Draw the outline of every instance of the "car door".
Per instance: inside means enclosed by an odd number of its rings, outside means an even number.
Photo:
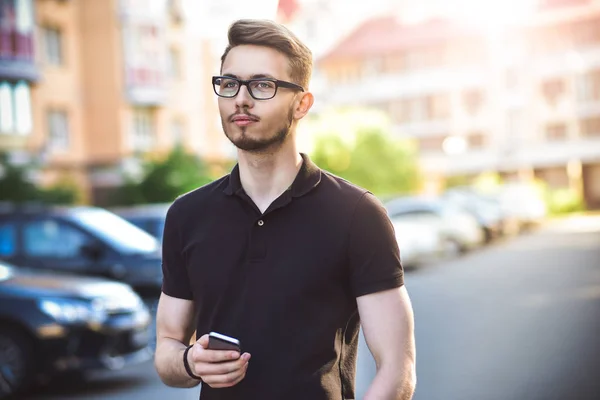
[[[48,216],[27,218],[22,224],[22,250],[23,264],[38,269],[49,271],[58,271],[86,275],[90,275],[96,272],[92,261],[82,253],[82,248],[95,242],[91,236],[74,225],[55,217]]]

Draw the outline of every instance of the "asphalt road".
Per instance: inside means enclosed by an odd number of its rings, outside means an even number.
[[[600,281],[600,217],[587,217],[552,224],[539,231],[487,247],[452,261],[429,266],[407,273],[407,287],[412,298],[416,319],[418,388],[413,400],[595,400],[600,399]],[[35,400],[106,399],[133,400],[198,399],[198,389],[174,389],[163,386],[154,372],[151,362],[114,373],[101,374],[90,381],[70,383],[49,388],[30,398]],[[360,349],[357,383],[358,399],[362,398],[375,372],[374,363],[362,341]]]

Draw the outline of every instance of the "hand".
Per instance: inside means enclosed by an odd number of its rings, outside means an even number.
[[[205,335],[198,339],[188,353],[188,362],[194,374],[200,376],[205,384],[213,388],[223,388],[235,386],[245,377],[251,355],[248,353],[241,354],[236,351],[208,350],[208,335]]]

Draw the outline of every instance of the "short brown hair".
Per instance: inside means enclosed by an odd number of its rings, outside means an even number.
[[[290,76],[293,81],[307,89],[311,77],[312,69],[312,53],[309,48],[296,37],[287,27],[269,20],[242,19],[235,22],[229,27],[228,34],[228,44],[221,58],[221,68],[230,50],[235,47],[241,45],[254,45],[268,47],[276,50],[286,55],[289,60],[290,72]]]

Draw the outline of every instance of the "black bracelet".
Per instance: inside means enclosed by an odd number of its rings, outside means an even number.
[[[202,381],[202,378],[194,374],[191,369],[188,362],[187,355],[189,351],[193,346],[194,345],[189,345],[186,349],[183,354],[183,361],[185,369],[187,373],[191,378]]]

